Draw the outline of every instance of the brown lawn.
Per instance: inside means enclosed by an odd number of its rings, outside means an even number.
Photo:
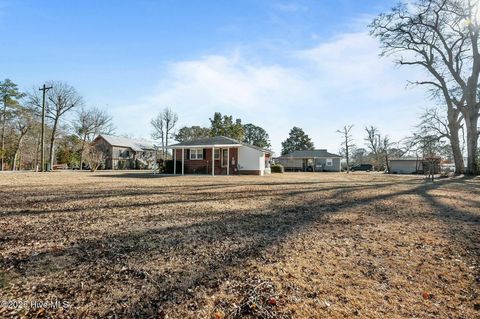
[[[371,173],[289,173],[262,177],[234,176],[213,178],[209,176],[154,177],[146,173],[118,172],[61,172],[0,174],[0,317],[105,318],[361,318],[480,318],[480,179],[446,179],[433,183],[425,182],[422,177],[386,175]]]

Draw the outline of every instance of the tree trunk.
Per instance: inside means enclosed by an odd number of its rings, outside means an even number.
[[[52,171],[53,171],[54,159],[54,146],[55,138],[52,137],[50,143],[50,150],[49,159],[50,157],[49,166],[49,170]]]
[[[50,157],[49,170],[52,171],[53,171],[54,159],[54,146],[56,130],[58,122],[58,119],[55,119],[52,129],[52,132],[50,142],[50,150],[49,159]]]
[[[6,106],[7,102],[6,101],[7,99],[5,94],[3,102],[2,122],[1,144],[1,150],[2,150],[0,167],[0,171],[3,171],[4,169],[4,159],[5,155],[3,151],[4,151],[5,145],[5,136],[6,116]]]
[[[463,156],[460,145],[459,138],[459,128],[457,124],[455,123],[449,123],[450,137],[450,143],[454,160],[455,168],[455,174],[457,175],[464,174],[465,169],[464,166],[464,161]]]
[[[385,155],[385,160],[387,173],[390,174],[390,169],[389,164],[388,160],[389,161],[388,157],[388,153],[386,150]]]
[[[479,172],[477,159],[478,153],[478,116],[479,118],[478,111],[479,110],[473,109],[465,111],[465,120],[467,132],[467,174],[477,176]]]
[[[168,131],[168,129],[165,137],[165,151],[167,155],[167,159],[168,157],[168,133],[169,135]]]
[[[25,135],[26,134],[21,134],[18,140],[15,150],[13,160],[13,165],[12,170],[15,171],[17,170],[17,168],[16,164],[18,156],[18,152],[20,148],[22,141]]]
[[[36,172],[40,171],[39,170],[39,154],[40,144],[39,140],[36,144],[35,149],[35,157],[33,170]]]
[[[80,166],[79,170],[82,171],[83,169],[83,154],[85,150],[86,136],[86,134],[85,134],[82,141],[82,145],[80,155]]]
[[[162,154],[163,152],[162,156],[164,161],[164,164],[167,159],[165,152],[165,142],[164,135],[163,131],[161,136],[162,150]]]
[[[347,174],[348,174],[350,170],[349,165],[349,150],[348,141],[348,137],[346,134],[345,139],[345,144],[346,154],[347,170]],[[315,166],[315,163],[314,164]],[[315,167],[314,168],[315,170]]]
[[[83,158],[84,146],[82,146],[80,154],[80,163],[79,170],[82,171],[83,169]]]

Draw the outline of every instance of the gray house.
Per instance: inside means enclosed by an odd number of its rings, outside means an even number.
[[[110,135],[102,134],[95,138],[92,144],[103,152],[105,157],[105,162],[104,169],[149,169],[153,167],[155,163],[155,151],[153,143],[145,140],[138,140]]]
[[[340,162],[342,157],[336,154],[330,153],[325,149],[319,149],[315,150],[298,150],[275,159],[275,163],[283,165],[286,171],[299,171],[322,172],[326,171],[333,172],[337,172],[341,171],[341,167]]]

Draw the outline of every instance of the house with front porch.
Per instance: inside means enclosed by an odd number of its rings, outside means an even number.
[[[168,146],[173,150],[174,164],[173,174],[199,174],[224,175],[244,174],[255,175],[264,175],[270,173],[270,165],[271,151],[252,145],[246,144],[234,139],[222,136],[203,138],[179,143]]]

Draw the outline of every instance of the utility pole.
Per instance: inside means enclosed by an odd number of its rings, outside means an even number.
[[[44,172],[45,170],[44,148],[44,144],[45,126],[45,111],[46,93],[50,88],[51,90],[52,86],[48,87],[44,84],[42,88],[38,90],[43,91],[42,103],[41,124],[41,172]]]

